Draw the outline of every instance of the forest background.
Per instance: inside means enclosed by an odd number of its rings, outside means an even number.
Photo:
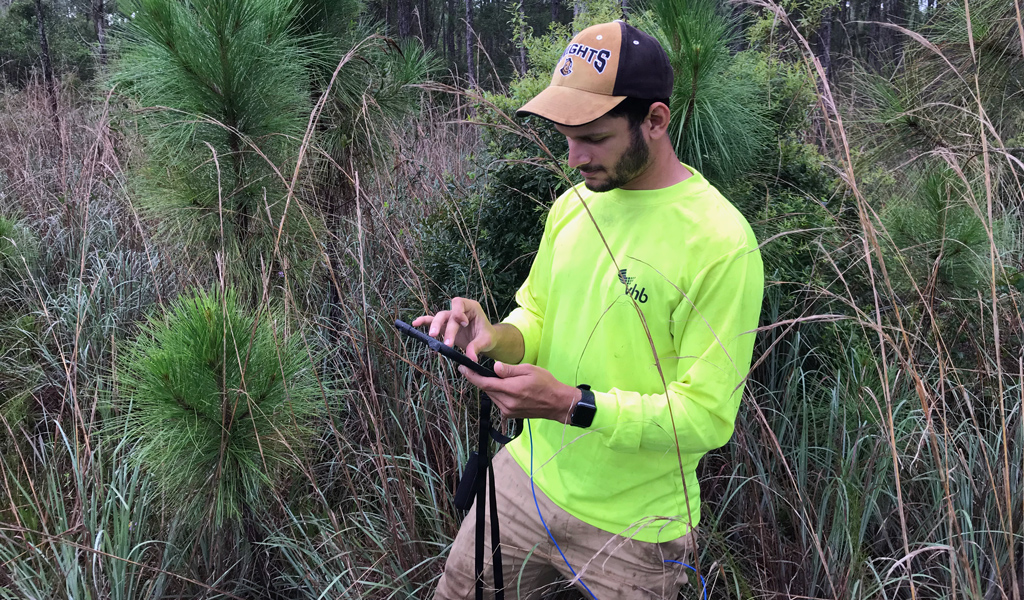
[[[710,597],[1021,599],[1024,579],[1024,365],[1021,312],[1024,288],[1024,31],[1019,0],[745,0],[564,1],[560,0],[0,0],[0,598],[418,598],[430,596],[460,518],[451,495],[474,438],[475,395],[446,364],[396,335],[392,321],[440,308],[452,294],[480,298],[493,318],[505,315],[530,263],[548,205],[576,176],[565,169],[566,142],[542,122],[512,118],[513,110],[543,87],[572,32],[620,16],[661,38],[676,71],[671,136],[682,159],[701,170],[749,219],[761,244],[768,281],[755,356],[732,440],[700,463],[704,512],[696,561]],[[683,596],[702,595],[695,576]],[[556,590],[551,597],[579,598],[574,590]]]

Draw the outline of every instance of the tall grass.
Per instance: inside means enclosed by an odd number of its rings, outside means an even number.
[[[251,311],[281,310],[316,380],[314,399],[323,408],[304,442],[284,449],[296,470],[258,483],[268,499],[234,554],[224,554],[209,537],[188,535],[198,524],[217,534],[217,522],[183,523],[174,500],[135,459],[137,444],[97,434],[127,393],[119,384],[124,355],[146,317],[161,323],[178,294],[220,286],[217,274],[194,264],[180,247],[152,235],[157,225],[135,211],[124,165],[137,159],[139,140],[110,126],[108,103],[88,103],[66,91],[60,133],[40,113],[39,88],[0,95],[0,214],[25,226],[38,251],[18,242],[18,284],[4,283],[0,361],[35,375],[4,382],[27,400],[18,412],[4,389],[0,409],[0,598],[65,598],[418,598],[430,595],[460,520],[450,501],[471,437],[474,396],[445,363],[398,338],[391,321],[435,308],[431,275],[422,268],[424,223],[429,219],[458,218],[471,256],[479,233],[455,190],[472,190],[470,154],[484,151],[462,108],[434,98],[413,122],[364,121],[370,136],[391,144],[390,160],[342,166],[355,200],[331,218],[321,247],[329,295],[280,278],[281,299]],[[980,91],[986,72],[969,60],[940,60],[944,81],[956,81],[963,104],[954,134],[964,145],[860,158],[888,124],[861,118],[858,90],[832,90],[808,45],[790,28],[808,71],[817,74],[822,153],[841,180],[842,198],[829,229],[818,237],[811,281],[769,281],[759,347],[732,442],[701,463],[705,507],[698,559],[711,597],[910,598],[960,597],[1020,600],[1024,578],[1024,442],[1021,292],[1014,282],[1021,263],[1021,163],[1009,144],[991,134],[1007,126],[992,122]],[[937,157],[960,183],[965,207],[984,230],[984,242],[971,248],[986,268],[965,286],[944,285],[938,259],[901,239],[885,206],[906,197],[921,181],[898,154],[911,152],[915,162]],[[316,135],[308,135],[295,162],[321,160]],[[920,37],[918,58],[953,51]],[[809,235],[801,230],[763,241],[766,253],[787,237]],[[789,24],[782,7],[758,0],[756,4]],[[957,239],[939,228],[938,242]],[[894,117],[917,115],[907,107]]]

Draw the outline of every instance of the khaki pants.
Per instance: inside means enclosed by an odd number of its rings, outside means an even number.
[[[661,543],[641,542],[600,530],[573,517],[558,507],[538,489],[537,500],[545,521],[569,563],[598,600],[640,599],[676,599],[682,584],[687,582],[686,567],[663,561],[671,560],[688,563],[693,551],[692,532],[678,539]],[[554,590],[559,575],[572,582],[589,598],[549,538],[537,514],[529,477],[507,452],[502,450],[493,458],[498,506],[505,594],[508,599],[538,599],[546,592]],[[456,537],[442,577],[434,596],[435,600],[470,600],[474,599],[475,504]],[[490,537],[490,506],[487,511],[484,581],[487,598],[493,597],[493,579]]]

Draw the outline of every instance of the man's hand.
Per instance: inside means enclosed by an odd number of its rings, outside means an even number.
[[[509,365],[496,361],[494,369],[499,378],[483,377],[464,367],[459,366],[459,371],[474,385],[487,393],[501,411],[502,415],[508,418],[545,418],[568,424],[574,406],[581,396],[580,390],[559,382],[548,370],[529,364]]]
[[[412,321],[413,326],[429,325],[429,335],[434,338],[444,333],[443,344],[450,346],[458,346],[464,349],[466,356],[479,363],[479,354],[484,353],[494,348],[496,340],[495,329],[489,320],[480,304],[473,300],[456,297],[451,299],[451,309],[439,312],[433,316],[421,316]]]

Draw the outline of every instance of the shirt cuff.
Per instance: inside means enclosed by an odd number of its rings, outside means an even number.
[[[624,423],[620,402],[616,392],[611,392],[594,392],[596,410],[594,419],[589,429],[602,434],[606,446],[617,452],[632,453],[638,452],[642,435],[642,424],[637,420],[627,419]]]

